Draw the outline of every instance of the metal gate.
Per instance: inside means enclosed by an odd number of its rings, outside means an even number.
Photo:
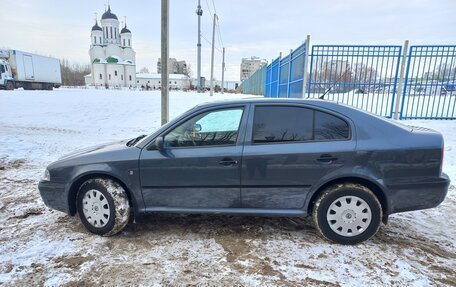
[[[400,119],[456,119],[455,106],[456,108],[456,85],[455,81],[456,77],[456,45],[442,45],[438,46],[411,46],[408,56],[405,80],[404,85],[400,115]]]
[[[313,45],[310,57],[310,71],[308,89],[308,97],[317,98],[326,93],[325,98],[350,105],[380,115],[387,117],[392,117],[398,78],[399,65],[402,47],[398,46],[345,45]]]

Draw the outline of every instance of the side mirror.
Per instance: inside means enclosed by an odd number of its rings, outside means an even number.
[[[164,140],[162,136],[155,138],[155,145],[156,149],[160,151],[164,150]]]
[[[202,128],[200,124],[194,124],[193,131],[195,132],[199,132],[203,129]]]

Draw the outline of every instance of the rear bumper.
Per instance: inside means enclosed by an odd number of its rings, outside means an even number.
[[[65,183],[54,182],[50,181],[39,181],[38,187],[41,196],[46,206],[56,210],[64,212],[68,214],[70,213],[68,204],[67,199],[65,195]]]
[[[442,203],[447,194],[450,181],[448,175],[443,173],[440,177],[432,179],[427,179],[419,181],[388,185],[388,187],[391,193],[389,199],[389,214],[408,211],[426,209],[435,207]]]

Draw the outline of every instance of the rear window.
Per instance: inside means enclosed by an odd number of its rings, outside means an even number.
[[[313,134],[313,111],[310,109],[297,107],[277,106],[267,106],[263,107],[258,107],[255,109],[253,133],[253,143],[283,142],[312,140]]]
[[[315,116],[314,139],[317,140],[339,140],[348,139],[350,135],[349,134],[349,127],[347,123],[343,120],[337,117],[330,114],[319,111],[315,111]]]
[[[253,131],[253,143],[257,144],[266,143],[289,142],[317,141],[340,140],[350,139],[350,129],[348,123],[339,117],[323,112],[308,108],[285,106],[260,106],[255,108]]]

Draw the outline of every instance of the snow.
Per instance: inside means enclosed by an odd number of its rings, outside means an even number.
[[[90,282],[101,285],[142,285],[146,286],[191,285],[239,285],[247,286],[300,285],[322,286],[336,284],[343,286],[365,285],[400,286],[456,285],[456,256],[455,227],[456,198],[453,186],[446,199],[438,208],[392,215],[387,226],[382,226],[378,234],[366,243],[356,246],[340,246],[323,240],[312,225],[311,218],[238,217],[214,215],[197,215],[153,214],[138,223],[131,224],[118,236],[106,238],[92,235],[85,230],[77,217],[72,217],[45,207],[38,193],[36,185],[46,165],[66,154],[85,147],[151,133],[160,126],[160,92],[93,89],[57,89],[53,91],[0,91],[0,210],[0,284],[33,286],[80,285]],[[456,181],[456,122],[440,120],[408,120],[401,123],[431,128],[443,133],[445,140],[444,172]],[[219,94],[214,95],[172,91],[170,95],[170,117],[174,117],[199,103],[216,100],[247,97],[245,95]]]

